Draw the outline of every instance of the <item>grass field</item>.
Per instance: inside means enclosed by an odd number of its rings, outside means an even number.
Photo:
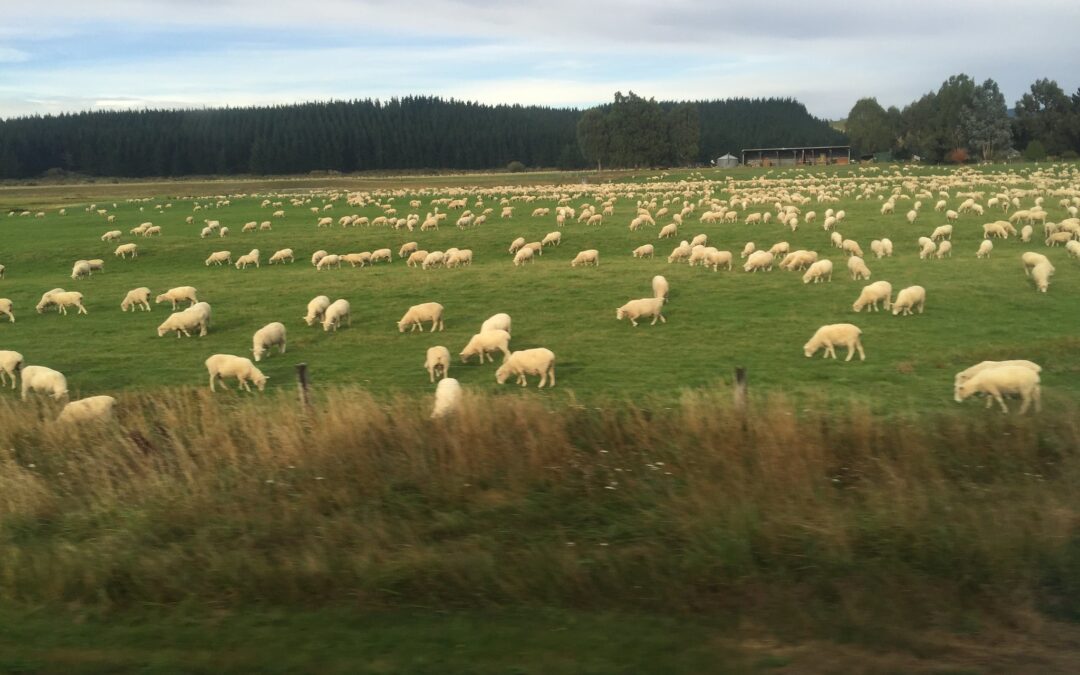
[[[1043,364],[1044,395],[1052,409],[1056,397],[1076,397],[1080,391],[1074,354],[1080,342],[1080,313],[1074,308],[1080,268],[1061,248],[999,240],[991,260],[975,260],[982,223],[1002,215],[961,216],[951,259],[919,261],[914,240],[945,221],[926,203],[915,226],[905,223],[906,201],[899,202],[897,216],[880,216],[878,199],[807,205],[803,209],[845,208],[848,215],[840,230],[863,245],[875,280],[889,280],[896,290],[915,283],[928,288],[927,313],[913,317],[853,313],[850,306],[864,284],[846,276],[843,257],[818,225],[804,226],[794,233],[777,225],[702,224],[689,215],[679,238],[705,232],[713,245],[737,254],[749,239],[764,247],[783,240],[831,258],[838,269],[831,284],[803,285],[797,273],[714,272],[664,261],[675,241],[656,241],[656,228],[630,233],[626,226],[641,195],[672,193],[676,187],[651,188],[646,175],[622,175],[625,180],[640,181],[636,197],[622,196],[602,227],[566,224],[562,244],[526,268],[514,268],[505,249],[517,235],[534,241],[555,228],[554,217],[530,218],[532,207],[555,207],[554,200],[518,203],[513,219],[498,219],[498,196],[484,199],[495,211],[483,227],[461,232],[448,221],[439,232],[337,227],[319,230],[309,209],[286,206],[287,218],[275,220],[273,232],[240,234],[244,221],[270,219],[271,208],[259,208],[262,196],[232,197],[230,206],[199,211],[196,217],[218,219],[233,231],[228,238],[199,239],[200,225],[184,225],[194,200],[183,198],[187,184],[142,186],[157,196],[146,202],[109,201],[110,185],[96,185],[98,206],[117,216],[115,224],[70,204],[66,216],[0,218],[0,263],[8,267],[0,295],[14,300],[17,324],[0,323],[0,348],[20,351],[28,362],[64,371],[74,396],[206,382],[203,360],[212,353],[248,353],[251,333],[271,320],[289,327],[289,354],[264,361],[271,388],[292,384],[294,363],[308,362],[316,383],[352,383],[379,393],[430,391],[422,366],[426,347],[444,343],[455,355],[489,314],[508,311],[514,318],[512,349],[545,346],[557,353],[559,385],[549,397],[634,399],[646,394],[676,396],[682,388],[711,387],[729,379],[734,366],[748,366],[754,391],[816,392],[866,398],[876,409],[949,406],[953,373],[983,359],[1028,358]],[[167,315],[164,304],[149,313],[121,314],[118,303],[128,289],[146,285],[155,293],[177,285],[194,285],[214,309],[212,333],[202,339],[157,338],[155,328]],[[420,271],[399,261],[369,268],[316,271],[307,260],[315,248],[341,253],[399,246],[413,239],[424,249],[472,248],[476,259],[471,269]],[[846,363],[804,358],[801,347],[820,324],[851,321],[863,328],[867,361]],[[665,325],[632,327],[615,319],[614,309],[627,300],[649,295],[651,276],[664,273],[673,287]],[[299,321],[309,298],[319,294],[351,301],[353,325],[332,335]],[[394,324],[409,305],[434,300],[446,306],[446,332],[399,335]],[[112,256],[115,245],[98,240],[106,229],[127,230],[146,219],[164,227],[164,236],[138,240],[140,257],[126,262]],[[89,316],[34,314],[33,306],[44,291],[56,286],[85,293]],[[1019,254],[1028,249],[1048,254],[1058,269],[1049,293],[1038,294],[1020,269]],[[253,248],[262,250],[264,267],[245,271],[202,264],[209,252],[228,248],[236,256]],[[492,367],[474,364],[450,369],[466,388],[497,392]],[[68,278],[74,259],[105,258],[105,272],[77,282]],[[878,261],[869,257],[869,240],[884,236],[895,241],[895,257]],[[601,267],[572,269],[568,263],[578,250],[599,248]],[[298,259],[292,266],[264,265],[272,252],[285,246],[295,249]],[[35,201],[23,187],[0,194],[6,209]],[[396,201],[400,214],[430,211],[427,194],[420,210],[406,206],[416,188],[403,188]],[[327,215],[380,215],[378,207],[351,208],[341,200]],[[630,250],[647,241],[657,245],[657,259],[632,260]],[[577,184],[564,187],[576,206],[594,200]],[[1046,199],[1051,221],[1066,217],[1053,198]],[[851,169],[823,171],[820,177],[861,175]],[[997,177],[980,187],[993,191]],[[156,213],[155,203],[173,206]],[[745,212],[772,210],[765,204]],[[741,181],[759,174],[737,173]]]

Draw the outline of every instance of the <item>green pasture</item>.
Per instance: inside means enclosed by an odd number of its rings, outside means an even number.
[[[354,383],[381,393],[431,391],[423,365],[426,348],[441,343],[456,355],[487,316],[502,311],[513,315],[512,349],[547,347],[557,354],[557,388],[548,396],[586,400],[675,398],[683,388],[726,386],[736,366],[747,366],[754,395],[778,390],[864,398],[875,408],[950,406],[953,373],[983,359],[1029,358],[1043,364],[1044,402],[1080,394],[1076,349],[1080,346],[1080,264],[1060,248],[1048,249],[1040,242],[997,241],[990,260],[975,259],[983,223],[1003,215],[964,216],[957,222],[951,259],[918,259],[916,240],[946,221],[927,199],[914,226],[903,218],[911,202],[899,201],[896,215],[879,216],[880,201],[846,198],[835,204],[809,204],[819,221],[793,232],[779,225],[702,224],[693,213],[680,230],[679,240],[704,232],[712,245],[737,255],[748,240],[765,249],[778,241],[817,251],[837,266],[832,283],[805,286],[797,272],[713,271],[665,262],[677,240],[656,240],[658,227],[629,232],[636,201],[622,196],[601,227],[566,223],[560,248],[548,248],[534,264],[515,269],[506,247],[519,235],[533,242],[555,228],[554,201],[515,202],[515,217],[500,220],[498,195],[483,201],[494,210],[485,225],[464,231],[454,228],[454,211],[438,232],[338,227],[343,214],[380,215],[378,207],[352,208],[340,199],[329,212],[335,226],[319,229],[309,207],[325,203],[317,193],[308,206],[294,207],[282,196],[286,218],[271,219],[272,207],[259,207],[264,196],[232,197],[229,205],[192,212],[185,183],[145,185],[150,202],[112,201],[109,185],[96,185],[98,206],[117,216],[114,224],[74,203],[62,217],[51,207],[44,218],[5,215],[14,206],[40,202],[30,190],[0,192],[0,263],[7,267],[0,294],[14,302],[17,323],[0,323],[0,348],[21,351],[27,362],[64,371],[73,397],[177,385],[206,386],[205,358],[214,353],[250,354],[252,332],[271,321],[288,326],[288,353],[260,363],[272,387],[294,386],[294,365],[306,361],[315,383]],[[915,283],[928,289],[926,314],[909,317],[852,312],[851,305],[866,282],[850,280],[843,257],[820,226],[826,207],[847,210],[839,231],[863,245],[874,280],[891,281],[895,291]],[[170,310],[160,304],[151,312],[121,313],[119,303],[129,289],[146,285],[156,294],[178,285],[194,285],[213,309],[212,329],[206,338],[158,338],[155,328]],[[867,361],[806,359],[801,348],[819,325],[851,321],[862,328]],[[628,300],[650,295],[650,279],[665,274],[672,288],[666,324],[632,326],[615,318],[615,308]],[[472,248],[475,262],[469,269],[408,269],[396,250],[408,240],[427,250]],[[351,301],[353,323],[334,334],[302,323],[306,302],[319,294]],[[317,248],[340,254],[385,248],[394,250],[394,262],[365,268],[316,271],[308,259]],[[445,305],[445,332],[399,334],[395,323],[410,305],[432,300]],[[84,292],[88,316],[34,313],[42,292],[56,287]],[[1046,253],[1058,269],[1048,293],[1038,293],[1024,275],[1019,257],[1027,249]],[[514,386],[494,383],[494,366],[474,363],[450,368],[468,390],[514,392]],[[210,252],[230,249],[234,258],[254,248],[263,252],[261,269],[204,266]],[[141,251],[135,260],[114,258],[116,243],[99,241],[110,228],[125,231],[120,242],[137,242]],[[85,280],[70,280],[73,260],[105,258],[105,271]],[[395,202],[399,216],[430,211],[428,195],[418,210],[407,206],[418,180],[410,179]],[[228,238],[199,238],[203,218],[218,219],[232,231]],[[869,241],[882,236],[895,242],[894,258],[874,260]],[[163,226],[164,236],[143,239],[125,233],[145,220]],[[570,268],[577,251],[598,248],[600,267]],[[297,252],[295,264],[268,266],[270,254],[288,246]],[[272,219],[274,231],[241,234],[242,224]],[[654,260],[632,259],[631,250],[647,242],[657,246]],[[1044,203],[1053,222],[1067,216],[1054,197]],[[640,172],[619,178],[647,183],[661,172]],[[394,180],[385,178],[367,189],[395,189]],[[535,207],[551,207],[548,217],[530,217]],[[706,177],[722,182],[726,173],[705,171]],[[599,200],[579,195],[573,207]],[[736,172],[738,180],[768,172]],[[728,198],[719,182],[713,196]],[[592,186],[566,184],[567,192]],[[741,214],[772,209],[764,204]]]

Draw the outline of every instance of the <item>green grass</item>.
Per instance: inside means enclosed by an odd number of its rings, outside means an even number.
[[[953,373],[984,358],[1028,358],[1043,364],[1046,396],[1080,394],[1074,354],[1080,334],[1080,312],[1074,310],[1080,267],[1060,248],[998,241],[991,260],[975,260],[982,222],[999,216],[964,216],[958,224],[952,260],[919,261],[914,240],[944,221],[928,202],[914,227],[903,221],[908,202],[899,202],[897,216],[878,216],[879,202],[848,199],[831,206],[848,210],[841,232],[869,249],[870,239],[888,235],[896,244],[895,258],[868,261],[876,279],[890,280],[896,290],[914,283],[928,288],[927,314],[902,319],[884,313],[855,315],[849,307],[864,283],[852,281],[819,225],[801,227],[796,234],[778,226],[704,225],[691,215],[679,238],[706,232],[712,245],[738,253],[748,239],[765,248],[780,240],[832,258],[838,269],[831,284],[803,286],[797,273],[714,272],[664,262],[674,242],[656,240],[656,229],[628,232],[635,199],[622,197],[602,228],[566,224],[562,244],[526,268],[514,269],[505,248],[516,235],[535,241],[554,228],[554,217],[531,218],[530,209],[555,202],[518,203],[514,219],[499,220],[497,197],[485,201],[497,210],[483,227],[461,233],[450,222],[432,234],[372,228],[318,230],[308,209],[285,206],[288,216],[267,233],[239,234],[243,222],[271,218],[258,197],[233,197],[231,206],[197,212],[195,216],[219,219],[233,231],[227,239],[199,239],[200,225],[184,225],[193,201],[171,197],[172,208],[155,213],[157,198],[141,204],[96,200],[118,217],[115,225],[73,206],[67,216],[0,217],[0,262],[8,267],[0,295],[14,300],[18,323],[0,323],[0,348],[21,351],[29,364],[46,365],[66,373],[73,394],[86,395],[176,385],[199,385],[206,379],[202,361],[212,353],[248,353],[251,333],[269,321],[283,321],[289,329],[289,354],[264,362],[273,387],[291,386],[295,362],[309,363],[315,383],[354,383],[377,392],[430,390],[422,365],[426,347],[444,343],[455,355],[489,314],[508,311],[514,318],[512,349],[545,346],[557,353],[559,385],[553,396],[632,398],[712,385],[729,378],[734,366],[748,366],[753,390],[819,391],[864,397],[877,407],[949,405]],[[118,303],[129,288],[146,285],[156,294],[175,285],[194,285],[214,309],[212,332],[202,339],[157,338],[155,329],[167,310],[121,314]],[[306,260],[316,248],[345,252],[397,247],[412,239],[429,251],[454,246],[475,250],[471,269],[420,271],[395,258],[391,265],[317,272]],[[863,328],[868,361],[846,363],[804,358],[801,346],[820,324],[851,321]],[[651,276],[664,273],[673,287],[665,325],[632,327],[614,318],[614,309],[628,299],[649,295]],[[330,335],[299,321],[308,300],[318,294],[347,298],[353,305],[353,326]],[[245,270],[202,265],[209,252],[228,248],[235,256],[257,246],[266,260],[277,248],[294,247],[299,259],[294,265]],[[398,334],[394,323],[409,305],[434,300],[446,305],[446,331],[439,334]],[[146,219],[164,227],[162,238],[138,239],[140,257],[125,261],[112,257],[115,244],[98,241],[106,229],[127,230]],[[33,307],[43,291],[57,286],[85,293],[89,316],[34,314]],[[1028,249],[1047,253],[1058,267],[1049,294],[1036,293],[1021,271],[1018,254]],[[492,366],[454,365],[451,374],[472,390],[496,391]],[[104,257],[106,272],[78,282],[68,278],[73,260]],[[586,247],[601,251],[600,269],[570,269],[569,259]],[[631,259],[630,250],[647,241],[657,245],[657,259]],[[377,208],[354,209],[339,201],[330,214],[378,215]],[[1065,215],[1050,197],[1046,205],[1054,221]],[[857,175],[851,168],[822,170],[821,175]],[[402,215],[408,212],[408,189],[396,202]],[[822,215],[828,203],[804,206]],[[593,199],[574,193],[574,206]],[[745,170],[739,178],[764,174]]]

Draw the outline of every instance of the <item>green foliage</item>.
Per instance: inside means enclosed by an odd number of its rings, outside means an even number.
[[[1030,161],[1041,161],[1046,159],[1047,155],[1047,150],[1041,141],[1036,139],[1029,142],[1024,151],[1024,158]]]
[[[990,161],[995,155],[1008,149],[1012,141],[1011,125],[1008,116],[1004,97],[997,84],[990,78],[975,88],[971,104],[961,112],[961,122],[969,147],[979,152],[983,161]]]
[[[848,115],[845,128],[853,148],[853,155],[860,156],[892,150],[900,131],[893,125],[893,120],[883,107],[882,108],[875,98],[863,98],[856,102]]]
[[[669,141],[673,163],[679,166],[685,166],[697,160],[699,155],[701,130],[699,109],[696,105],[689,103],[680,103],[667,112]]]
[[[527,167],[521,162],[516,160],[509,163],[506,168],[508,172],[513,173],[521,173],[525,171]]]
[[[1080,92],[1070,100],[1055,80],[1040,79],[1031,85],[1029,93],[1025,93],[1016,104],[1016,125],[1017,135],[1022,143],[1038,140],[1047,154],[1057,155],[1068,149],[1080,150]]]

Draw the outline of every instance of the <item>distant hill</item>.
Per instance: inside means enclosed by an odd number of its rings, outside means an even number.
[[[282,106],[183,110],[99,111],[0,120],[0,178],[28,178],[54,169],[94,176],[154,177],[159,176],[308,173],[317,170],[348,172],[371,170],[499,169],[516,160],[530,167],[581,168],[587,166],[577,144],[576,125],[583,111],[539,106],[490,105],[429,97],[408,97],[397,99],[318,102]],[[843,143],[843,134],[808,113],[803,105],[792,99],[733,99],[698,101],[700,125],[699,162],[747,147]]]

